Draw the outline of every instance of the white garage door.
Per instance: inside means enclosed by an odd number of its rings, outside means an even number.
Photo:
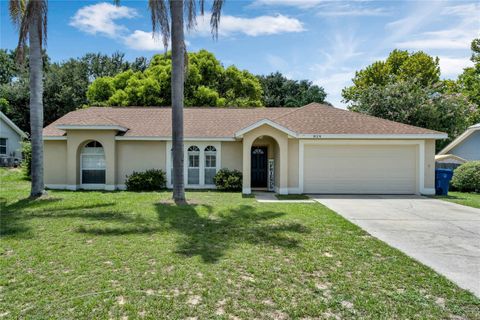
[[[416,193],[417,179],[417,147],[409,145],[311,145],[305,144],[304,149],[304,193],[357,194],[411,194]]]

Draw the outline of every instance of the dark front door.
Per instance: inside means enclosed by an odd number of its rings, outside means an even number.
[[[267,187],[268,171],[267,173],[268,162],[267,151],[267,147],[252,147],[251,152],[251,188],[263,188]]]

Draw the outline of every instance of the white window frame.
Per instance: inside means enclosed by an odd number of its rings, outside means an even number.
[[[83,151],[87,144],[88,144],[93,141],[90,141],[83,146],[81,150],[80,157],[80,187],[84,189],[101,189],[105,187],[106,183],[106,176],[105,178],[105,183],[93,184],[84,184],[83,181],[83,170],[104,170],[106,175],[107,169],[106,160],[105,149],[101,143],[97,141],[95,141],[101,145],[102,145],[103,154],[99,153],[84,153]],[[100,156],[98,155],[103,155],[105,164],[105,168],[103,169],[85,169],[83,166],[83,157],[86,156],[93,156],[91,155]]]
[[[185,140],[184,143],[184,180],[185,188],[194,189],[214,189],[216,185],[210,184],[205,184],[205,148],[208,146],[212,146],[216,148],[216,171],[218,172],[221,168],[221,141]],[[200,165],[199,172],[199,185],[192,185],[188,184],[188,148],[192,146],[196,146],[200,149],[199,164]],[[172,181],[173,156],[172,153],[172,142],[167,140],[165,154],[167,155],[166,160],[167,188],[173,188]]]
[[[204,164],[204,180],[205,178],[205,173],[207,169],[215,169],[215,173],[218,172],[217,167],[217,149],[214,147],[216,146],[208,145],[204,150],[204,160],[203,158]],[[207,156],[214,156],[215,158],[215,165],[214,167],[210,166],[207,167]],[[213,148],[215,150],[206,150],[209,148]],[[207,185],[206,183],[205,181],[205,185]]]
[[[8,155],[8,138],[3,138],[4,137],[0,138],[0,139],[4,139],[5,143],[4,145],[0,145],[0,147],[4,147],[5,149],[5,153],[0,153],[0,155]]]
[[[196,184],[190,184],[193,185],[199,185],[200,183],[200,163],[202,159],[201,158],[201,150],[196,145],[192,145],[188,147],[187,152],[187,159],[186,163],[187,171],[187,185],[188,183],[189,177],[189,173],[190,169],[194,170],[195,168],[198,172],[198,183]],[[198,166],[190,166],[190,156],[198,156]],[[194,149],[195,148],[198,150],[191,150],[189,149]]]

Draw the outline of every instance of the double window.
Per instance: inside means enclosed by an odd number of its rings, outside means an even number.
[[[201,186],[210,186],[214,185],[214,178],[219,168],[219,156],[218,152],[219,148],[219,144],[195,143],[188,144],[188,141],[185,145],[185,167],[184,171],[185,179],[185,184],[190,187]],[[170,156],[168,160],[170,177],[167,177],[169,184],[173,184],[173,153],[171,148]],[[169,148],[171,145],[167,145]]]
[[[91,141],[82,148],[80,158],[81,156],[81,184],[105,184],[106,174],[105,154],[103,147],[99,142],[95,141]]]

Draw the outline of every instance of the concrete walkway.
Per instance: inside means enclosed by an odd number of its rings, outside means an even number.
[[[315,203],[315,200],[311,199],[299,200],[279,200],[275,195],[275,193],[271,192],[263,192],[255,191],[254,194],[257,201],[257,202],[264,203]]]
[[[338,196],[318,195],[313,198],[362,228],[372,235],[430,267],[462,287],[472,292],[480,298],[480,209],[473,208],[439,200],[417,196]]]

